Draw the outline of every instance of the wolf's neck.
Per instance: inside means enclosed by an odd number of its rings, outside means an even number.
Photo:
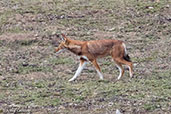
[[[84,44],[85,41],[75,40],[71,40],[69,41],[73,43],[72,44],[80,46],[83,44]]]
[[[81,54],[82,56],[82,51],[81,46],[77,45],[71,45],[67,47],[68,50],[75,54],[80,56]]]

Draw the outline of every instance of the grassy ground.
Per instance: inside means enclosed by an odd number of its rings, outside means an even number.
[[[94,114],[113,113],[118,109],[124,113],[167,113],[171,112],[171,57],[171,2],[167,0],[154,1],[146,0],[80,0],[9,0],[11,1],[1,0],[0,3],[0,113],[45,113],[84,114]],[[100,81],[94,69],[90,63],[81,75],[75,82],[69,83],[68,81],[74,74],[78,66],[78,58],[73,54],[68,52],[58,55],[54,53],[54,49],[59,43],[59,39],[55,37],[55,33],[62,33],[66,34],[73,39],[82,40],[109,39],[115,38],[125,41],[132,60],[136,65],[134,68],[134,78],[130,79],[127,71],[124,76],[120,81],[116,81],[119,72],[109,57],[98,60],[105,77],[105,81]]]

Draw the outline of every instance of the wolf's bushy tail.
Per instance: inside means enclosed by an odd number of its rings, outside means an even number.
[[[131,62],[131,59],[129,55],[127,54],[125,54],[124,57],[125,60],[129,62]]]
[[[131,59],[127,52],[126,47],[126,46],[123,42],[124,52],[124,56],[123,57],[126,61],[131,62]]]

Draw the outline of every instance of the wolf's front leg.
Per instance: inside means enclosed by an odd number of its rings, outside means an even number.
[[[101,71],[101,70],[96,60],[93,60],[92,62],[94,66],[95,67],[98,74],[100,78],[100,80],[103,80],[104,79],[102,74]]]
[[[81,72],[84,68],[87,63],[85,60],[81,59],[80,58],[80,63],[78,68],[75,74],[69,81],[69,82],[73,81],[79,76]]]

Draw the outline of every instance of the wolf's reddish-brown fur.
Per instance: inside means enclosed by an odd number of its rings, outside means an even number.
[[[107,56],[112,56],[112,57],[120,71],[120,74],[118,78],[119,79],[122,77],[124,73],[124,69],[122,65],[127,65],[129,68],[130,77],[132,77],[133,71],[133,65],[126,51],[126,47],[123,41],[119,40],[115,40],[109,39],[99,40],[85,41],[73,40],[67,37],[63,34],[62,35],[62,36],[64,39],[60,44],[56,50],[56,52],[58,52],[63,49],[66,49],[79,56],[80,56],[80,66],[78,69],[78,74],[76,71],[75,77],[74,77],[69,81],[73,81],[81,72],[79,69],[80,67],[81,71],[83,68],[82,66],[84,62],[88,62],[88,61],[92,62],[92,63],[96,69],[101,79],[103,79],[103,75],[101,74],[101,70],[96,60],[98,58],[99,58]]]

